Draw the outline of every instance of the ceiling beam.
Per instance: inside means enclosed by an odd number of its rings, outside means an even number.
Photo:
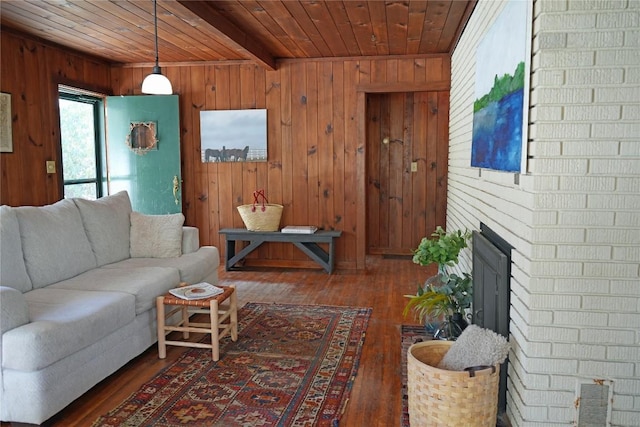
[[[456,32],[451,43],[449,47],[449,53],[452,54],[455,49],[470,18],[477,4],[478,0],[470,0],[468,3],[463,16],[457,26]]]
[[[254,61],[267,70],[274,71],[276,68],[276,60],[262,44],[251,37],[219,13],[209,2],[202,1],[177,0],[181,5],[188,9],[199,17],[213,27],[213,31],[219,36],[219,42],[231,49]]]

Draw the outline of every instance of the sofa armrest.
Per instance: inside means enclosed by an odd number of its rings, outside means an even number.
[[[189,226],[183,226],[182,243],[182,253],[185,254],[196,252],[200,248],[199,237],[199,232],[198,228]]]
[[[10,330],[25,324],[29,323],[29,315],[27,302],[25,296],[19,291],[10,287],[0,286],[0,332],[3,333]]]

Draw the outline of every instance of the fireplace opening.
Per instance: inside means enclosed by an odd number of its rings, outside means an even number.
[[[473,312],[472,322],[477,325],[494,331],[508,338],[509,334],[509,327],[511,260],[511,254],[513,247],[493,230],[485,224],[481,223],[479,232],[474,230],[472,249],[473,264],[472,268],[473,284]],[[501,365],[498,410],[503,413],[506,409],[506,393],[508,360]]]

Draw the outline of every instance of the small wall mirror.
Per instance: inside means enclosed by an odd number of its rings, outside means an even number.
[[[126,139],[126,143],[130,150],[139,155],[143,155],[152,150],[157,150],[157,146],[158,140],[156,136],[156,122],[132,122],[130,125],[130,131]]]

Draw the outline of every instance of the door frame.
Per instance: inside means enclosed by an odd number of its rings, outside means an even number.
[[[357,150],[359,155],[356,156],[356,185],[357,189],[356,218],[357,229],[356,248],[356,269],[366,269],[367,232],[366,207],[367,174],[366,167],[367,144],[366,135],[366,102],[367,94],[380,93],[417,92],[450,91],[450,80],[437,81],[418,84],[412,82],[388,84],[384,83],[373,83],[356,85],[356,115],[359,119],[357,123]]]

